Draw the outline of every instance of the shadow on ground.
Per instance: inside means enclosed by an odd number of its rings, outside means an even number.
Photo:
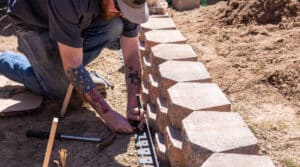
[[[41,111],[30,114],[19,116],[4,118],[0,118],[0,157],[1,161],[0,166],[6,166],[15,167],[24,166],[39,167],[42,165],[47,144],[47,140],[41,140],[32,138],[28,138],[25,136],[26,130],[35,130],[50,131],[51,123],[53,117],[57,116],[59,109],[58,105],[45,102],[44,106]],[[112,145],[99,152],[95,143],[80,142],[76,141],[55,140],[50,162],[49,166],[53,167],[58,166],[52,162],[55,160],[60,160],[58,151],[61,149],[67,149],[67,166],[77,167],[88,166],[92,167],[109,166],[120,167],[124,166],[116,161],[116,156],[126,153],[130,140],[130,136],[126,135],[118,135]],[[58,127],[57,131],[61,133],[91,137],[102,137],[107,135],[108,131],[103,122],[98,119],[95,115],[95,113],[86,109],[69,111],[65,117],[59,121]]]

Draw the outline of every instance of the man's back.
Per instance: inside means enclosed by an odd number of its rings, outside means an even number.
[[[9,0],[8,7],[8,13],[12,18],[12,20],[17,26],[30,28],[28,27],[33,26],[41,28],[48,28],[48,6],[47,1],[39,0]]]
[[[30,30],[49,29],[49,33],[51,38],[57,41],[59,41],[73,47],[82,47],[83,37],[81,33],[85,29],[90,27],[94,21],[95,22],[99,19],[100,7],[99,0],[50,0],[46,1],[42,0],[10,0],[8,6],[8,14],[12,19],[15,25],[23,29]]]
[[[54,15],[58,17],[60,16],[68,20],[71,20],[80,24],[85,21],[91,22],[93,20],[98,16],[99,16],[100,2],[99,0],[47,0],[49,1],[41,0],[9,0],[8,7],[8,15],[12,17],[12,19],[17,26],[26,27],[33,26],[41,28],[48,28],[51,21],[51,19],[49,23],[49,15]],[[60,19],[59,17],[55,19]]]

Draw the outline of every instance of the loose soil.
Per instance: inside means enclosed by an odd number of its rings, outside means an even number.
[[[199,56],[199,61],[204,63],[212,77],[214,82],[218,84],[230,100],[232,104],[232,110],[241,114],[245,121],[253,131],[258,139],[260,148],[260,154],[270,156],[277,166],[282,167],[300,167],[300,161],[300,53],[300,19],[299,14],[300,8],[295,8],[295,6],[299,7],[299,1],[289,1],[289,3],[281,3],[286,1],[234,0],[230,0],[226,2],[220,2],[214,5],[184,12],[178,12],[173,10],[169,10],[179,29],[188,39],[188,43],[192,46]],[[266,11],[265,8],[274,11],[272,12]],[[298,17],[294,14],[298,12]],[[262,4],[264,6],[256,6]]]
[[[18,167],[22,166],[39,167],[42,165],[47,144],[47,140],[42,140],[26,137],[25,132],[30,129],[46,131],[50,131],[51,124],[53,117],[58,116],[61,105],[53,101],[47,100],[39,111],[21,116],[5,118],[0,118],[0,153],[1,167]],[[85,166],[96,167],[100,166],[107,167],[114,166],[118,167],[131,166],[137,166],[137,157],[134,146],[134,139],[133,135],[118,135],[112,145],[99,152],[95,143],[91,143],[59,140],[55,141],[50,163],[50,167],[57,167],[54,161],[59,159],[59,149],[67,149],[67,166],[81,167]],[[97,60],[88,66],[89,69],[94,70],[101,74],[114,84],[114,90],[108,90],[108,95],[107,100],[114,109],[125,115],[126,103],[126,91],[125,87],[124,74],[119,70],[121,66],[118,51],[114,51],[105,49]],[[64,134],[68,134],[92,137],[104,137],[109,134],[107,129],[104,124],[88,106],[80,110],[78,109],[68,109],[67,115],[59,121],[58,127],[58,131]],[[16,38],[13,36],[9,37],[0,37],[0,51],[7,50],[16,51]]]
[[[300,10],[300,5],[298,0],[263,0],[265,1],[257,0],[227,0],[227,8],[221,8],[220,11],[224,14],[223,17],[225,23],[230,24],[235,24],[242,23],[247,24],[255,22],[256,23],[263,24],[274,23],[272,24],[278,23],[283,21],[285,22],[293,20],[297,15],[297,11]]]
[[[264,11],[259,18],[255,18],[256,13],[248,10],[250,6],[255,12],[259,6],[252,1],[240,0],[232,0],[227,2],[220,2],[214,5],[184,12],[178,12],[171,9],[169,11],[178,27],[188,39],[188,41],[199,55],[199,61],[203,62],[213,78],[213,82],[219,85],[232,103],[232,110],[241,114],[258,139],[261,148],[260,154],[270,156],[278,167],[300,167],[300,88],[299,83],[300,79],[300,29],[299,18],[287,11],[293,5],[281,4],[272,11],[280,11],[280,19],[270,19],[261,21],[260,17],[273,18]],[[60,106],[50,101],[46,101],[41,110],[28,115],[6,118],[0,118],[0,154],[1,166],[41,166],[47,143],[46,140],[29,139],[25,137],[25,130],[30,129],[50,130],[51,120],[59,111]],[[99,153],[95,144],[69,141],[55,141],[50,165],[56,166],[52,160],[59,160],[59,150],[65,148],[68,152],[67,164],[74,167],[87,166],[136,166],[137,158],[134,148],[133,136],[118,135],[114,143]],[[107,99],[114,109],[125,115],[126,101],[126,94],[124,78],[121,68],[118,51],[105,49],[93,63],[89,65],[89,69],[97,70],[115,85],[115,89],[109,91]],[[70,110],[65,118],[60,121],[58,131],[65,133],[99,137],[104,136],[108,133],[102,121],[96,117],[94,112],[85,108],[81,110]],[[17,42],[15,36],[0,36],[0,52],[6,50],[17,51]],[[269,5],[269,1],[255,1]],[[234,2],[240,3],[232,6]]]

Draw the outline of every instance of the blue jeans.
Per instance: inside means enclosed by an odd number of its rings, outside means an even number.
[[[63,67],[59,53],[57,42],[50,38],[48,31],[21,31],[17,33],[19,49],[23,54],[11,52],[4,52],[0,54],[0,73],[10,79],[23,84],[33,92],[42,95],[51,99],[62,99],[65,95],[69,81],[64,72]],[[83,55],[83,64],[86,65],[96,58],[104,47],[108,46],[121,35],[123,28],[123,23],[120,18],[116,18],[110,21],[101,21],[101,23],[88,29],[84,30]]]

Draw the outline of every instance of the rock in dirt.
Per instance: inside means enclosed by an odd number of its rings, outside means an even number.
[[[0,76],[0,117],[13,115],[20,114],[27,112],[35,111],[41,107],[43,101],[43,97],[34,94],[29,91],[22,85],[13,81],[12,81],[1,75]]]

